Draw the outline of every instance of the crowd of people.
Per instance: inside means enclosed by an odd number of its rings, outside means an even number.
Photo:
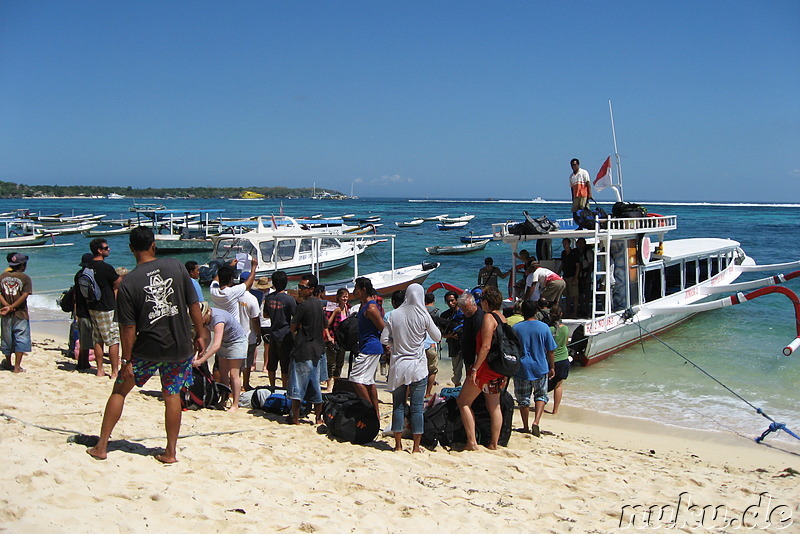
[[[526,262],[525,296],[510,314],[501,312],[503,298],[496,281],[507,276],[488,257],[479,276],[481,287],[459,294],[451,290],[444,295],[445,310],[440,313],[433,296],[416,283],[392,295],[392,309],[385,312],[383,301],[366,277],[356,278],[352,302],[347,289],[338,290],[332,303],[324,299],[325,289],[313,274],[303,274],[295,290],[289,289],[287,273],[277,270],[268,278],[256,278],[256,259],[248,265],[229,264],[220,268],[211,283],[208,303],[198,282],[198,263],[157,257],[152,230],[139,226],[130,232],[130,250],[137,262],[134,270],[115,269],[108,260],[112,249],[103,237],[92,240],[75,273],[71,299],[77,369],[91,369],[90,350],[94,352],[95,374],[115,380],[103,417],[99,442],[87,452],[98,460],[106,457],[109,436],[121,415],[128,392],[159,373],[165,406],[166,448],[157,458],[166,464],[176,461],[176,443],[181,417],[180,391],[193,383],[193,367],[204,369],[231,390],[229,412],[238,410],[241,393],[251,389],[259,345],[263,351],[263,368],[270,386],[283,388],[292,405],[288,423],[301,423],[300,406],[305,401],[313,406],[314,423],[321,424],[323,393],[332,391],[347,370],[346,386],[371,404],[380,418],[377,377],[380,366],[393,400],[390,432],[395,435],[395,449],[402,450],[402,434],[408,418],[413,439],[412,452],[419,452],[426,403],[434,396],[442,341],[451,360],[458,407],[467,436],[466,449],[478,448],[471,406],[477,396],[484,395],[491,419],[491,448],[497,448],[501,422],[500,395],[509,387],[508,379],[490,369],[486,361],[499,323],[513,324],[523,348],[520,369],[513,378],[515,395],[522,417],[523,431],[539,436],[539,424],[550,390],[554,398],[553,413],[558,413],[563,382],[568,376],[567,327],[561,324],[560,298],[565,291],[568,310],[573,304],[570,290],[581,262],[561,262],[567,280],[540,265],[523,250],[518,257]],[[0,277],[0,309],[4,366],[22,373],[21,360],[31,349],[26,300],[32,292],[31,279],[24,273],[29,257],[14,252],[6,257],[10,266]],[[578,251],[564,242],[564,258]],[[112,370],[107,375],[103,359],[107,358]],[[529,423],[529,407],[533,406],[533,423]],[[213,356],[213,371],[206,368]]]

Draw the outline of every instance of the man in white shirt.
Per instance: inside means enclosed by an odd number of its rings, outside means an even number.
[[[526,296],[526,300],[531,300],[535,289],[538,289],[541,297],[545,299],[551,304],[560,305],[560,301],[566,287],[566,284],[561,276],[549,269],[540,266],[536,259],[529,260],[528,269],[530,273],[526,282],[527,287]]]
[[[572,196],[572,212],[574,213],[581,209],[588,207],[588,199],[592,197],[591,190],[591,180],[588,172],[580,167],[580,163],[577,158],[573,158],[570,163],[572,169],[572,173],[570,177],[570,184]]]
[[[235,317],[239,316],[238,304],[241,296],[251,288],[255,279],[255,273],[257,265],[257,259],[253,258],[251,262],[251,268],[248,278],[243,283],[234,285],[235,267],[237,260],[233,260],[232,264],[224,266],[219,269],[210,286],[210,290],[211,300],[214,307],[222,309],[226,311]]]

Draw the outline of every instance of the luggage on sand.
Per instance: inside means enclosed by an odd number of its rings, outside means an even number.
[[[380,429],[380,422],[372,404],[351,392],[338,392],[324,395],[323,419],[329,434],[335,437],[354,444],[365,444],[374,440]]]
[[[448,397],[445,401],[434,405],[427,409],[424,414],[424,429],[422,439],[422,444],[433,449],[438,443],[444,446],[449,446],[466,443],[466,435],[457,404],[456,397]],[[477,442],[487,447],[491,439],[491,426],[489,413],[486,407],[484,395],[480,394],[473,402],[472,409],[475,417]],[[500,435],[498,442],[500,446],[507,446],[511,435],[514,410],[514,400],[510,393],[503,391],[500,398],[500,403],[503,419]]]

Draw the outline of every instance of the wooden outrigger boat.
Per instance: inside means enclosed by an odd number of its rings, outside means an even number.
[[[471,243],[455,246],[433,246],[425,248],[426,252],[433,255],[452,255],[468,253],[483,250],[491,239],[483,239],[485,240],[476,241]]]
[[[444,231],[448,230],[457,229],[465,227],[468,223],[468,221],[459,221],[461,222],[447,223],[442,222],[437,224],[437,228]]]
[[[464,222],[468,222],[475,218],[475,215],[470,215],[466,214],[463,216],[453,218],[447,217],[442,218],[440,222],[449,224],[456,223]]]
[[[462,243],[472,243],[484,240],[485,239],[491,239],[495,236],[492,234],[488,234],[474,235],[470,234],[469,236],[463,236],[459,238]]]

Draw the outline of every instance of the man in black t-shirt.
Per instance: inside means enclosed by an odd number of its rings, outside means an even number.
[[[321,300],[312,295],[318,284],[316,276],[312,274],[304,274],[298,284],[298,293],[302,302],[298,305],[291,323],[291,331],[294,336],[293,345],[290,355],[288,397],[292,402],[291,424],[298,424],[301,402],[306,399],[307,390],[311,388],[309,401],[313,403],[317,424],[322,424],[322,398],[320,386],[319,362],[325,349],[323,335],[325,325],[324,306]]]
[[[275,292],[271,293],[265,298],[264,307],[264,316],[270,318],[271,322],[270,331],[270,346],[267,366],[270,385],[275,387],[277,370],[279,365],[281,370],[281,381],[283,386],[287,388],[289,373],[289,354],[294,344],[290,332],[290,325],[297,306],[296,300],[285,291],[288,281],[288,277],[284,271],[278,270],[273,273],[272,281]]]
[[[576,249],[571,248],[571,243],[569,238],[564,238],[562,241],[563,250],[561,254],[561,260],[559,272],[566,284],[566,296],[565,317],[577,317],[577,311],[579,282],[578,278],[580,257]]]
[[[89,312],[92,324],[95,359],[97,367],[97,376],[105,376],[103,365],[104,345],[108,348],[108,355],[111,362],[111,380],[116,379],[120,365],[119,356],[119,329],[114,322],[115,292],[120,282],[120,277],[111,265],[104,260],[110,255],[110,249],[106,240],[102,238],[95,238],[90,243],[90,250],[93,255],[93,260],[88,265],[94,272],[95,279],[101,291],[101,296],[98,301],[89,305]]]
[[[192,363],[196,351],[204,351],[209,334],[201,315],[198,297],[187,271],[179,261],[171,258],[159,259],[156,255],[154,235],[149,228],[139,226],[130,232],[130,248],[137,260],[137,267],[126,276],[119,289],[117,311],[121,332],[122,366],[103,415],[100,438],[97,445],[86,451],[97,459],[106,459],[109,438],[122,413],[126,396],[135,385],[142,386],[156,373],[160,375],[165,412],[167,445],[163,454],[156,455],[156,459],[164,463],[176,463],[176,449],[182,414],[180,395],[181,388],[191,386],[193,382]],[[193,324],[196,334],[193,344],[189,316]]]

